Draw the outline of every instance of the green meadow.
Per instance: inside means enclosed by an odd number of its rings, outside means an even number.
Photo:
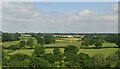
[[[118,50],[118,48],[113,48],[118,45],[114,44],[116,43],[103,43],[103,48],[101,49],[91,49],[91,46],[88,46],[88,49],[83,49],[79,47],[82,47],[81,44],[82,41],[78,41],[82,39],[78,38],[60,38],[62,39],[57,39],[55,43],[51,44],[46,44],[43,46],[47,47],[49,47],[45,49],[46,53],[53,53],[54,46],[55,47],[66,47],[68,45],[73,45],[79,48],[80,48],[78,53],[85,53],[90,55],[91,56],[95,54],[99,54],[100,53],[106,56],[107,56],[114,53],[114,52]],[[32,55],[32,51],[33,53],[34,49],[27,49],[14,50],[16,51],[12,50],[9,50],[5,49],[5,52],[9,54],[7,55],[10,55],[20,53],[27,54],[28,55]],[[3,42],[2,45],[6,47],[8,47],[12,44],[17,44],[20,42],[18,41],[12,41],[10,42]],[[64,53],[64,48],[60,48],[61,53]],[[27,46],[25,47],[27,48]]]

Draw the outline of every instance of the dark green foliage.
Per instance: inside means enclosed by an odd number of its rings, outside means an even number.
[[[54,36],[50,34],[46,34],[44,37],[44,41],[46,45],[47,44],[55,43],[55,37],[52,37]]]
[[[9,59],[5,58],[3,58],[2,61],[2,66],[9,66]]]
[[[108,42],[112,43],[116,42],[116,38],[118,38],[118,35],[107,35],[105,40]]]
[[[106,59],[110,64],[112,66],[117,65],[115,64],[119,61],[118,56],[118,54],[114,54],[116,53],[112,54],[106,57]]]
[[[82,53],[78,54],[78,56],[79,59],[78,60],[81,68],[86,69],[92,68],[93,67],[92,60],[92,58],[87,54]]]
[[[67,62],[66,66],[69,67],[80,67],[79,60],[79,58],[77,54],[73,53],[66,53],[65,56],[64,61]]]
[[[37,34],[32,34],[32,36],[36,38],[38,43],[41,43],[41,45],[46,44],[56,43],[55,42],[55,37],[51,34],[43,34],[39,33]]]
[[[97,41],[96,39],[94,46],[95,44],[96,48],[101,48],[102,46],[103,45],[101,40],[99,38]]]
[[[45,54],[45,47],[39,44],[37,44],[33,53],[34,56],[39,57],[43,57]]]
[[[77,54],[73,53],[67,53],[63,55],[65,56],[64,61],[74,61],[74,60],[77,56]],[[74,57],[73,58],[73,56],[74,56]]]
[[[9,41],[13,41],[20,40],[19,37],[20,35],[17,33],[3,33],[2,36],[2,42]]]
[[[54,54],[60,55],[59,54],[61,53],[59,48],[54,48],[53,53]]]
[[[67,63],[66,66],[66,67],[71,69],[77,67],[75,68],[79,68],[82,69],[79,64],[80,63],[78,63],[74,61],[71,61]]]
[[[101,48],[102,46],[103,40],[104,39],[99,37],[101,36],[95,35],[92,35],[84,37],[83,42],[82,41],[81,45],[86,46],[95,45],[96,47],[97,48]]]
[[[45,42],[44,43],[44,38],[41,36],[40,36],[36,38],[37,40],[38,45],[40,42],[42,46]]]
[[[120,49],[120,47],[120,35],[115,38],[116,40],[115,39],[116,46],[117,44]]]
[[[64,50],[64,61],[69,62],[66,66],[68,67],[72,67],[75,66],[74,67],[77,66],[78,66],[78,62],[77,64],[78,60],[77,53],[78,52],[78,48],[72,45],[68,45]],[[76,65],[74,66],[75,65],[71,65],[74,64]],[[74,57],[73,58],[73,56],[74,56]],[[76,62],[77,63],[75,63],[75,62]]]
[[[46,55],[45,53],[44,59],[48,61],[51,65],[52,67],[56,67],[55,62],[61,62],[62,58],[62,56],[58,54],[54,54],[48,53]],[[60,66],[60,63],[59,64]]]
[[[11,55],[9,59],[9,66],[12,67],[26,67],[27,66],[28,68],[29,64],[29,56],[21,53],[19,53],[17,54]]]
[[[115,66],[115,69],[120,69],[120,62],[119,60]]]
[[[2,59],[4,59],[6,55],[5,51],[3,49],[2,51]]]
[[[55,59],[53,58],[55,58],[53,54],[49,53],[47,53],[46,55],[45,53],[44,59],[45,57],[45,61],[46,59],[50,64],[55,62]]]
[[[64,49],[64,53],[73,53],[77,54],[78,50],[79,49],[75,46],[73,45],[69,45]]]
[[[120,46],[120,35],[110,35],[106,36],[106,39],[104,39],[108,42],[112,43],[116,43],[116,46],[117,44],[119,48]]]
[[[7,48],[10,50],[19,50],[20,49],[20,45],[18,44],[14,44],[16,45],[11,45]]]
[[[96,68],[110,68],[110,64],[106,59],[104,55],[100,54],[96,54],[92,57],[93,59],[93,67]]]
[[[30,60],[30,64],[29,67],[34,68],[46,67],[50,67],[50,66],[49,62],[43,59],[43,58],[34,57]]]
[[[19,43],[20,47],[24,47],[26,45],[26,41],[20,41]]]
[[[90,45],[90,41],[88,39],[84,39],[81,45],[85,46],[89,46]]]
[[[92,61],[91,57],[87,54],[81,53],[78,55],[73,53],[69,53],[65,55],[66,59],[65,57],[65,62],[69,62],[65,65],[68,67],[80,67],[82,69],[88,69],[94,67],[92,65]]]
[[[27,41],[27,45],[31,47],[31,48],[35,45],[33,39],[31,38],[30,37]]]
[[[20,61],[24,61],[24,60],[29,58],[27,55],[20,53],[12,55],[11,55],[9,59],[9,61],[16,61],[16,60]]]
[[[21,61],[15,60],[17,61],[11,61],[9,64],[10,67],[21,67],[19,68],[24,67],[28,67],[29,65],[29,61],[25,60],[26,61]]]
[[[120,59],[120,49],[117,49],[119,50],[114,53],[118,55],[118,57],[119,61]]]

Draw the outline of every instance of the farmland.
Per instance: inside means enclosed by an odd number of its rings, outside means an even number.
[[[84,37],[56,37],[50,34],[36,34],[36,37],[35,35],[31,36],[18,36],[20,37],[15,39],[17,40],[9,39],[10,40],[9,42],[6,38],[2,43],[3,51],[4,57],[3,55],[4,61],[3,62],[3,66],[23,67],[25,66],[29,67],[29,65],[38,65],[36,64],[42,65],[46,67],[50,67],[48,66],[55,67],[65,67],[70,64],[70,68],[73,64],[73,68],[74,66],[76,67],[90,65],[90,67],[92,67],[91,63],[92,64],[96,66],[97,66],[99,65],[96,65],[96,61],[98,64],[102,64],[109,65],[109,67],[115,67],[118,62],[118,57],[116,53],[117,51],[119,54],[118,47],[117,43],[113,42],[114,41],[116,40],[112,39],[112,40],[99,35],[100,36],[94,36],[92,35]],[[108,42],[111,41],[113,41],[112,42]],[[45,65],[48,64],[47,66]],[[101,67],[101,65],[99,66],[100,67]],[[89,68],[88,66],[87,68]],[[113,59],[115,60],[112,60]],[[100,62],[102,63],[99,63]]]
[[[64,47],[68,45],[73,45],[77,47],[81,47],[81,42],[83,41],[77,41],[81,38],[63,38],[56,40],[56,43],[50,44],[46,44],[43,46],[48,47],[52,47],[54,48],[46,48],[45,52],[46,50],[46,53],[52,53],[55,46],[56,47],[57,46],[58,47],[62,47],[60,46]],[[108,48],[98,49],[79,49],[79,53],[85,53],[91,55],[91,56],[98,53],[101,53],[105,55],[109,55],[114,53],[114,52],[118,50],[118,48],[113,48],[113,46],[114,47],[117,46],[115,43],[103,43],[103,47],[107,47]],[[10,50],[5,50],[5,52],[10,53],[7,55],[10,55],[20,53],[31,55],[34,50],[32,49],[24,49],[22,50],[18,50],[14,51]],[[18,41],[13,41],[9,42],[3,42],[3,46],[8,47],[12,44],[16,44],[20,42]],[[64,48],[60,48],[60,50],[63,54],[64,51]],[[90,45],[89,47],[91,47]],[[108,47],[111,47],[111,48]]]

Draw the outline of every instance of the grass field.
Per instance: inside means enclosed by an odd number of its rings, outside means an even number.
[[[79,53],[85,53],[91,55],[89,56],[93,56],[95,54],[102,54],[106,56],[107,56],[114,53],[119,49],[117,48],[105,48],[103,49],[81,49],[80,48]]]
[[[31,49],[29,50],[17,50],[8,54],[9,55],[20,53],[22,53],[28,55],[32,55],[32,52],[35,50]]]
[[[81,49],[80,48],[79,53],[85,53],[91,55],[89,56],[93,56],[95,54],[102,54],[106,56],[107,56],[114,53],[119,49],[117,48],[105,48],[103,49]],[[28,50],[20,50],[14,51],[8,54],[9,55],[20,53],[27,54],[27,55],[31,55],[34,50],[32,49]],[[46,53],[53,53],[53,48],[49,49],[45,49]],[[61,53],[64,53],[64,48],[60,48]]]
[[[10,41],[8,42],[2,42],[2,45],[7,48],[8,47],[11,45],[18,44],[20,42],[18,41]]]
[[[103,47],[112,47],[117,46],[115,43],[103,43]]]
[[[103,47],[107,47],[108,48],[96,49],[81,49],[80,48],[79,53],[85,53],[90,55],[91,56],[95,54],[101,53],[102,54],[106,56],[107,56],[114,53],[114,52],[118,50],[117,48],[114,48],[114,46],[118,46],[114,43],[103,43]],[[59,46],[57,47],[62,46],[73,45],[79,47],[81,46],[81,42],[83,41],[77,41],[81,39],[79,38],[59,38],[61,39],[57,39],[56,42],[57,43],[49,44],[45,44],[45,47],[50,47]],[[8,53],[8,55],[17,54],[17,53],[21,53],[29,55],[31,55],[34,50],[32,49],[26,49],[24,50],[18,50],[14,51],[10,50],[5,50],[6,53]],[[12,44],[16,44],[20,42],[18,41],[14,41],[10,42],[3,42],[3,46],[7,47]],[[53,53],[53,49],[55,48],[47,48],[45,49],[46,53]],[[64,52],[64,48],[60,48],[61,52],[63,53]],[[113,48],[109,48],[110,47],[111,47]]]

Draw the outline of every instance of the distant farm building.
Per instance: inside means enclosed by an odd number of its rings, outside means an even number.
[[[31,35],[29,34],[21,34],[21,36],[31,37]]]
[[[73,35],[65,34],[67,35],[63,34],[60,34],[56,35],[53,36],[60,37],[72,38],[76,38],[83,37],[83,35],[79,35],[71,34]]]

